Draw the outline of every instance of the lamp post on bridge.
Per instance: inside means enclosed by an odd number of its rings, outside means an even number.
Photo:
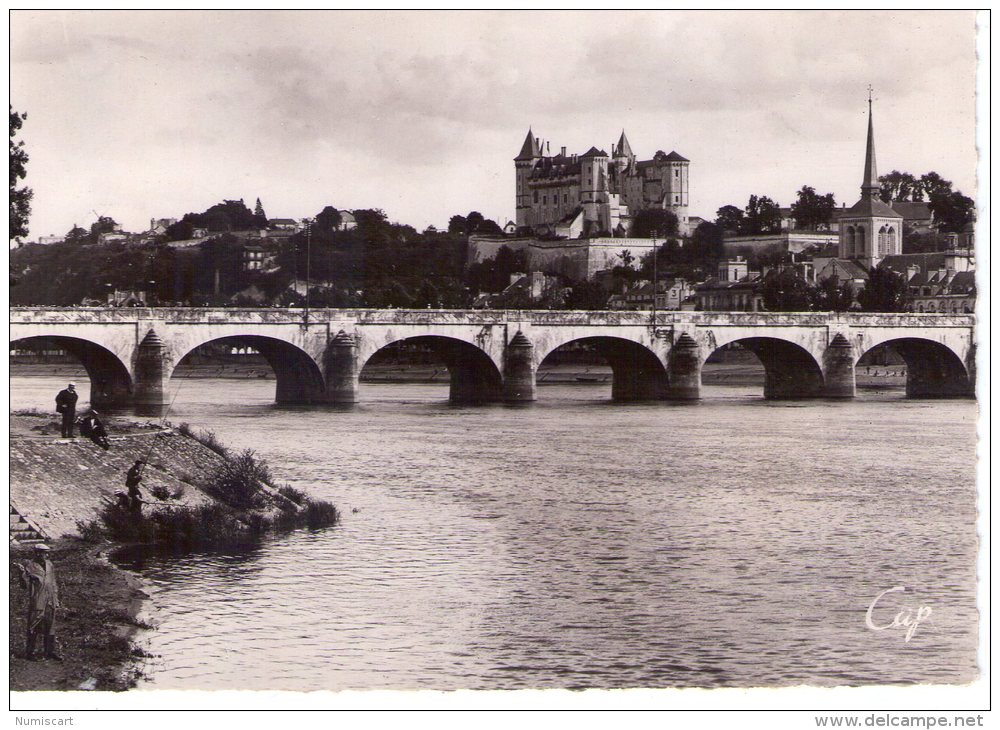
[[[303,221],[306,229],[306,247],[307,251],[306,264],[305,299],[303,318],[304,325],[308,326],[309,310],[309,298],[311,271],[311,231],[313,220],[306,217]]]
[[[656,321],[657,297],[658,279],[658,268],[657,243],[658,229],[651,231],[653,246],[653,287],[651,313],[651,324],[655,329]]]

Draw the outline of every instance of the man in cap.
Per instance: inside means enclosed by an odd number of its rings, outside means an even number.
[[[90,438],[95,444],[108,451],[110,447],[106,430],[96,410],[91,409],[79,422],[81,436]]]
[[[78,398],[75,388],[75,383],[70,382],[66,388],[58,393],[56,397],[56,411],[62,415],[62,438],[75,438],[74,431],[74,427],[76,416],[75,408]]]
[[[49,548],[46,544],[40,543],[35,548],[35,562],[17,563],[20,573],[21,585],[28,590],[27,632],[26,641],[26,659],[33,660],[36,641],[39,635],[43,636],[45,658],[59,660],[63,658],[56,653],[55,630],[55,611],[60,607],[58,587],[54,567],[48,558]]]

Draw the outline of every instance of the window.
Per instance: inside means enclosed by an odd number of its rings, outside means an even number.
[[[675,169],[674,172],[674,177],[675,179],[679,178],[679,170]]]
[[[533,192],[533,201],[536,205],[539,202],[538,197],[538,192],[537,190]]]
[[[542,200],[543,205],[547,205],[547,196],[543,195]]]

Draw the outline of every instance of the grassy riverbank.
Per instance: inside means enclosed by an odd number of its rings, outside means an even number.
[[[140,625],[134,618],[144,597],[135,578],[108,563],[102,556],[117,545],[139,544],[175,552],[256,542],[272,532],[333,526],[340,518],[333,504],[312,498],[291,486],[276,484],[266,463],[251,452],[231,453],[210,433],[186,427],[176,429],[119,418],[107,419],[111,447],[106,451],[86,438],[60,439],[58,422],[50,415],[25,410],[10,416],[10,500],[13,526],[19,514],[42,533],[52,550],[64,608],[57,613],[57,635],[65,661],[28,661],[24,657],[26,591],[19,586],[16,569],[11,564],[10,605],[10,685],[13,690],[128,689],[139,675],[135,660],[144,654],[131,640]],[[117,506],[115,492],[123,490],[125,473],[135,460],[148,459],[141,490],[146,503],[138,515]],[[11,560],[30,559],[31,545],[12,541]]]

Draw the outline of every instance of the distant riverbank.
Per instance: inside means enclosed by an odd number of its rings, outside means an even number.
[[[445,366],[421,365],[368,365],[361,376],[361,383],[447,383],[450,376]],[[241,364],[219,363],[184,366],[175,372],[175,377],[232,379],[245,380],[274,380],[274,374],[266,362]],[[604,365],[562,364],[539,368],[536,378],[538,385],[575,383],[580,384],[610,384],[612,377],[611,367]],[[705,363],[702,373],[702,382],[707,385],[738,386],[764,385],[764,368],[754,361],[731,363]],[[905,387],[905,365],[883,365],[879,366],[859,366],[856,370],[857,386],[863,388],[898,388]],[[27,363],[11,363],[11,376],[58,376],[83,380],[87,378],[86,372],[81,366],[70,363],[51,364]]]

